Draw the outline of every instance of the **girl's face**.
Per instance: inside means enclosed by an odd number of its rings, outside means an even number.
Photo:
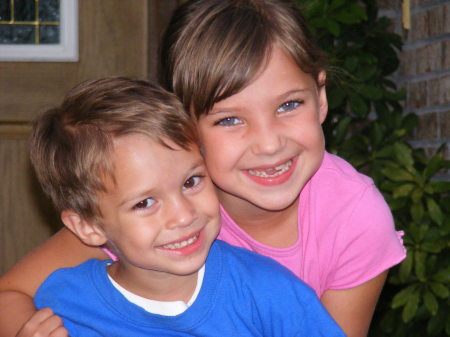
[[[307,182],[320,166],[324,153],[324,138],[321,125],[327,115],[327,100],[324,86],[319,88],[312,76],[304,73],[283,49],[275,47],[265,68],[251,83],[238,93],[215,104],[210,113],[199,118],[198,127],[204,157],[211,177],[218,188],[221,201],[225,207],[256,207],[264,210],[277,211],[285,209],[294,203]],[[324,80],[325,74],[321,72],[319,80]]]

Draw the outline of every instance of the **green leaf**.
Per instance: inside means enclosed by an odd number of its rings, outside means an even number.
[[[343,103],[346,96],[346,95],[345,91],[340,88],[336,87],[334,87],[328,91],[327,94],[329,109],[334,109],[338,107]]]
[[[333,0],[331,3],[331,9],[336,9],[342,7],[345,3],[346,5],[347,0]]]
[[[437,282],[430,282],[430,285],[431,289],[435,295],[443,299],[444,299],[448,298],[449,294],[449,290],[443,283]]]
[[[448,181],[432,181],[434,182],[430,182],[429,184],[433,191],[433,193],[443,193],[450,192],[450,182]]]
[[[411,216],[416,223],[420,223],[424,215],[424,207],[422,203],[420,202],[416,202],[418,203],[412,203],[410,208],[410,212]]]
[[[361,67],[360,66],[361,70],[356,73],[355,76],[362,82],[364,82],[370,79],[375,75],[377,71],[377,67],[374,65],[365,65]]]
[[[437,254],[441,252],[447,245],[445,242],[440,242],[433,241],[429,242],[424,242],[422,245],[422,249],[427,252]]]
[[[352,10],[352,8],[347,7],[334,14],[335,19],[340,22],[346,25],[350,25],[352,24],[359,23],[362,19],[363,18],[357,16]]]
[[[438,155],[434,155],[428,163],[424,171],[424,176],[425,180],[427,180],[435,174],[442,168],[443,160],[442,156]]]
[[[425,264],[427,254],[425,252],[421,251],[416,251],[415,254],[415,263],[414,265],[415,269],[415,273],[418,279],[422,282],[424,282],[426,273],[424,272],[426,271]]]
[[[405,184],[398,186],[393,192],[393,197],[396,198],[405,197],[409,195],[415,187],[415,185],[410,183]]]
[[[429,198],[427,196],[426,200],[427,208],[429,212],[431,219],[437,223],[437,224],[442,225],[444,217],[441,209],[438,204],[433,200],[435,199]]]
[[[450,267],[447,267],[447,268],[440,270],[431,277],[434,281],[445,283],[449,283],[450,281]]]
[[[339,122],[335,129],[335,140],[338,144],[344,140],[344,139],[348,134],[348,129],[349,125],[351,122],[351,118],[347,116],[343,118],[339,121]]]
[[[404,143],[403,143],[398,142],[394,144],[394,148],[396,156],[398,160],[404,167],[412,169],[413,164],[414,160],[412,156],[412,151],[410,147]]]
[[[339,24],[335,21],[330,19],[327,19],[325,23],[327,30],[333,35],[337,37],[340,33],[340,28]]]
[[[428,290],[426,290],[423,295],[424,304],[427,310],[433,315],[435,315],[437,312],[439,308],[439,305],[437,300],[434,294]]]
[[[404,322],[408,322],[415,316],[417,311],[420,298],[420,294],[418,290],[412,292],[408,298],[402,312],[402,317]]]
[[[359,63],[359,58],[353,55],[349,55],[351,56],[346,57],[344,63],[344,65],[345,69],[351,73],[353,73],[356,69]]]
[[[358,91],[365,97],[372,100],[379,100],[383,97],[383,93],[381,89],[374,85],[362,85],[359,89]]]
[[[391,165],[384,167],[381,171],[383,175],[384,175],[389,179],[394,180],[392,181],[403,182],[414,181],[414,179],[413,175],[404,169],[394,165]]]
[[[394,296],[392,300],[391,307],[393,309],[395,309],[405,305],[410,297],[411,294],[415,291],[417,287],[415,285],[411,285],[403,289]]]
[[[411,195],[411,198],[415,204],[420,203],[421,200],[423,196],[423,192],[420,188],[416,188]]]
[[[364,99],[360,96],[356,94],[352,93],[354,94],[350,94],[349,98],[349,102],[351,110],[357,115],[361,117],[365,117],[368,113],[369,112],[369,108]]]
[[[404,282],[408,279],[411,274],[413,264],[414,256],[414,252],[411,250],[407,250],[407,255],[405,259],[400,265],[399,270],[399,277],[402,282]]]

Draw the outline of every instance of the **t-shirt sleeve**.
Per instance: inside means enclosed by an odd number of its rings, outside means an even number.
[[[336,239],[336,243],[333,253],[334,267],[328,275],[326,289],[348,289],[363,284],[386,270],[402,261],[407,254],[402,241],[403,232],[395,230],[392,214],[386,202],[381,194],[373,184],[369,184],[362,193],[349,217],[347,224],[342,224]]]

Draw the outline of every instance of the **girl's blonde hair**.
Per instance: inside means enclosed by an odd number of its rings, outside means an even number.
[[[190,0],[181,5],[175,12],[164,34],[160,50],[160,69],[159,79],[165,88],[175,93],[182,101],[186,110],[194,113],[197,118],[211,109],[216,102],[236,94],[252,81],[268,60],[274,44],[282,47],[295,61],[302,71],[311,74],[317,82],[319,72],[325,68],[325,55],[316,44],[299,10],[292,2],[283,0]]]

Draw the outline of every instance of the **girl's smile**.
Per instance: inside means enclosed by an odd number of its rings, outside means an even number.
[[[244,171],[253,181],[259,184],[269,186],[282,184],[288,181],[295,169],[297,160],[296,158],[292,158],[288,160],[278,164],[272,165],[262,166],[250,169]]]

